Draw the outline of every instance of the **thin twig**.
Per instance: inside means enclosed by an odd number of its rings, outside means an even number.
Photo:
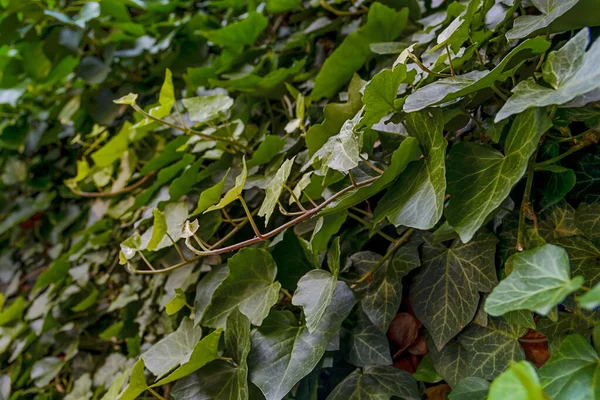
[[[454,76],[455,74],[455,72],[451,55],[450,50],[450,49],[447,43],[445,44],[448,59],[451,71],[451,75]]]
[[[284,185],[284,188],[289,192],[291,196],[298,205],[300,209],[304,212],[306,212],[307,211],[303,205],[302,206],[301,202],[293,191],[294,190],[290,189],[287,185]]]
[[[347,214],[352,218],[364,225],[366,227],[370,229],[372,228],[370,224],[365,220],[358,216],[350,212]],[[385,239],[391,242],[391,243],[395,243],[397,239],[395,239],[378,229],[374,231]]]
[[[589,130],[583,135],[577,135],[582,137],[580,142],[573,146],[563,153],[558,156],[542,162],[535,164],[535,170],[543,170],[547,166],[553,164],[574,153],[584,148],[594,144],[597,144],[600,139],[600,132]]]
[[[367,159],[360,156],[360,157],[365,164],[371,169],[381,175],[385,172],[375,166]]]
[[[263,237],[254,220],[252,214],[249,209],[244,199],[240,195],[239,199],[247,215],[248,219],[255,234],[257,238],[262,239]]]
[[[453,75],[435,72],[426,67],[419,59],[418,57],[409,51],[408,53],[408,57],[412,60],[425,72],[432,75],[442,77],[450,77]]]
[[[320,5],[327,10],[338,16],[346,16],[357,15],[362,14],[368,11],[368,10],[352,11],[344,11],[335,9],[335,8],[326,2],[326,0],[320,0]]]
[[[157,172],[155,170],[147,175],[141,178],[135,183],[118,191],[112,192],[83,192],[69,186],[67,186],[73,193],[81,197],[92,198],[114,197],[123,194],[130,192],[141,186]]]

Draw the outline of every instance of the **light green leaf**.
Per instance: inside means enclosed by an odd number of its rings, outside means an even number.
[[[521,361],[511,365],[507,370],[495,378],[490,386],[488,400],[504,400],[509,392],[511,399],[518,400],[545,400],[549,398],[543,392],[535,367],[530,363],[526,361]]]
[[[481,232],[470,243],[462,244],[459,240],[455,240],[450,249],[439,243],[434,243],[432,236],[424,236],[425,242],[422,251],[422,269],[413,282],[411,286],[410,296],[413,309],[418,319],[424,324],[439,350],[463,329],[475,316],[480,298],[479,292],[489,293],[497,283],[494,259],[495,248],[497,240],[494,236],[486,232]]]
[[[247,176],[247,169],[245,159],[244,157],[242,160],[242,169],[241,173],[237,176],[235,182],[235,186],[228,191],[219,202],[218,204],[208,207],[203,213],[221,209],[228,205],[234,201],[241,197],[246,182]]]
[[[491,71],[472,71],[462,75],[457,75],[452,77],[440,79],[435,82],[421,88],[408,96],[404,104],[403,108],[406,113],[418,111],[430,106],[442,104],[492,86],[497,81],[503,81],[510,76],[510,73],[523,63],[517,63],[517,67],[513,67],[513,58],[526,59],[537,54],[544,53],[550,46],[551,43],[540,37],[534,39],[526,40],[514,49]],[[509,70],[505,71],[508,65],[512,66]]]
[[[159,97],[159,106],[152,109],[149,112],[151,115],[157,118],[162,118],[166,116],[170,115],[172,108],[175,103],[175,96],[173,83],[172,78],[172,74],[170,70],[166,69],[165,75],[165,79],[160,92]]]
[[[313,333],[320,323],[327,309],[331,303],[337,283],[337,278],[327,271],[323,270],[311,270],[299,280],[297,289],[294,293],[292,300],[292,304],[303,308],[307,327],[309,333]]]
[[[547,315],[556,305],[560,303],[571,293],[578,289],[583,284],[584,280],[581,276],[576,277],[571,280],[570,275],[569,259],[566,251],[558,246],[547,244],[546,245],[515,254],[508,259],[507,263],[512,266],[512,271],[492,292],[487,298],[485,304],[485,311],[491,315],[498,316],[510,311],[521,310],[530,310],[542,315]]]
[[[269,313],[271,307],[278,301],[280,284],[274,281],[277,273],[277,267],[272,257],[265,249],[245,248],[228,260],[229,274],[216,290],[202,318],[202,325],[215,328],[224,327],[228,316],[236,307],[249,318],[253,325],[260,326],[265,318]]]
[[[254,43],[267,26],[268,22],[268,18],[256,12],[252,12],[244,19],[216,30],[201,32],[208,40],[217,45],[238,48],[245,45],[250,45]]]
[[[525,354],[518,340],[521,337],[527,332],[527,328],[523,328],[508,324],[504,320],[498,319],[490,318],[486,327],[475,324],[470,325],[458,336],[458,340],[467,352],[468,374],[486,379],[491,380],[506,369],[512,363],[525,359]]]
[[[524,38],[541,30],[549,26],[555,20],[575,6],[579,0],[532,0],[531,3],[543,14],[539,15],[526,15],[516,18],[513,24],[513,28],[506,33],[506,39],[511,40]]]
[[[558,349],[540,369],[539,374],[544,390],[552,400],[580,400],[595,399],[599,397],[600,377],[600,358],[594,349],[584,337],[578,334],[569,336],[563,340]]]
[[[352,76],[372,55],[370,48],[371,43],[392,41],[398,37],[403,30],[408,18],[408,9],[406,8],[398,12],[380,3],[376,2],[370,6],[366,24],[355,32],[350,33],[341,44],[326,60],[315,79],[315,86],[312,93],[313,100],[318,100],[324,97],[333,97],[339,90]]]
[[[460,381],[453,387],[452,391],[448,396],[448,400],[486,400],[490,384],[487,380],[476,377],[468,377]]]
[[[129,382],[121,394],[118,396],[118,400],[135,400],[146,390],[148,386],[145,379],[144,375],[144,371],[145,365],[143,359],[139,359],[135,364],[132,369],[129,378]]]
[[[342,126],[338,134],[330,137],[324,145],[315,153],[307,164],[302,168],[304,169],[311,165],[315,160],[320,160],[321,164],[320,170],[324,175],[329,168],[345,173],[358,166],[360,159],[360,151],[362,147],[362,131],[358,130],[363,113],[361,109],[353,118],[346,121]]]
[[[136,102],[138,95],[133,93],[129,93],[129,94],[120,98],[116,100],[114,100],[114,103],[119,104],[129,105],[133,105],[137,103]]]
[[[289,176],[294,163],[295,156],[294,158],[284,161],[274,176],[267,185],[265,191],[265,198],[258,212],[258,216],[265,217],[265,226],[267,226],[270,218],[277,204]]]
[[[93,395],[92,390],[92,380],[89,373],[85,373],[74,381],[73,388],[70,393],[65,396],[63,400],[87,400],[91,399]],[[0,399],[4,400],[8,400],[9,396],[2,397],[2,377],[8,377],[8,375],[4,375],[0,377]],[[10,377],[9,380],[10,385]]]
[[[181,289],[177,288],[175,291],[175,295],[165,306],[165,310],[168,315],[172,315],[178,312],[187,304],[186,299],[185,293]]]
[[[153,209],[152,211],[154,218],[154,223],[150,240],[148,243],[147,248],[149,250],[154,250],[162,240],[167,232],[168,227],[166,218],[164,213],[158,209]]]
[[[302,193],[310,183],[311,181],[311,177],[313,172],[312,171],[302,175],[301,179],[298,181],[296,185],[292,191],[294,195],[295,196],[290,196],[289,201],[290,206],[292,203],[296,202],[296,198],[297,199],[302,202]]]
[[[398,88],[402,82],[406,79],[407,75],[406,65],[400,64],[391,69],[385,69],[375,75],[365,87],[362,101],[365,106],[364,117],[362,121],[368,128],[377,123],[385,116],[394,110],[394,101],[397,96]]]
[[[220,201],[224,186],[227,178],[227,174],[224,175],[221,181],[207,189],[203,191],[200,195],[197,206],[190,216],[194,216],[202,213],[210,207],[215,205]]]
[[[161,377],[178,365],[183,364],[189,361],[195,347],[202,337],[202,329],[194,326],[193,321],[188,318],[184,318],[176,331],[166,336],[141,355],[141,359],[144,361],[146,368],[158,377]]]
[[[173,388],[172,395],[175,400],[248,400],[248,386],[247,379],[248,371],[246,358],[250,350],[250,321],[236,309],[227,318],[225,337],[225,346],[227,354],[236,364],[222,360],[213,361],[195,373],[178,381]]]
[[[499,121],[512,115],[521,113],[525,110],[534,107],[543,107],[551,105],[562,105],[580,96],[598,89],[600,85],[600,72],[597,67],[600,62],[600,41],[596,40],[591,46],[588,51],[584,53],[590,39],[590,34],[587,29],[583,29],[561,48],[554,57],[549,58],[546,62],[549,66],[545,67],[546,71],[545,78],[549,78],[558,87],[548,88],[537,84],[530,80],[522,81],[513,88],[512,95],[495,117],[495,121]],[[571,63],[564,63],[567,58]],[[555,71],[550,75],[549,70]],[[582,61],[577,60],[583,56]]]
[[[600,307],[600,284],[597,284],[587,292],[580,296],[577,300],[579,305],[583,308],[587,310],[592,311]]]
[[[402,280],[408,273],[420,265],[420,261],[418,252],[419,242],[410,242],[399,248],[390,262],[386,262],[380,267],[375,272],[372,280],[368,285],[360,302],[362,309],[366,314],[374,325],[382,332],[386,332],[400,305],[403,291]],[[377,255],[375,265],[381,258],[381,256]],[[362,269],[370,270],[374,264]],[[353,264],[357,263],[353,258]]]
[[[536,326],[532,312],[525,310],[519,310],[515,311],[511,311],[507,313],[503,314],[503,318],[510,324],[535,330]]]
[[[151,387],[158,387],[185,377],[198,370],[218,357],[218,352],[219,342],[222,330],[218,329],[196,343],[189,357],[176,369],[166,377],[151,385]]]
[[[225,94],[217,94],[215,95],[203,96],[184,99],[182,100],[183,104],[189,111],[189,117],[191,121],[201,123],[211,122],[219,117],[223,117],[233,105],[233,100]]]
[[[156,217],[157,214],[153,212],[155,216],[155,223],[153,227],[142,235],[141,240],[142,249],[144,248],[157,251],[166,247],[171,246],[181,238],[184,225],[188,217],[188,210],[186,201],[185,202],[171,203],[166,205],[163,212],[164,216],[159,216],[158,223]],[[149,247],[152,240],[159,241],[152,249]],[[160,230],[155,236],[154,232],[156,228]]]
[[[389,366],[368,366],[365,368],[356,370],[346,377],[343,381],[339,383],[327,398],[327,400],[384,400],[389,399],[393,396],[405,400],[420,398],[419,390],[416,381],[407,372],[400,369]]]
[[[280,400],[291,390],[298,381],[310,373],[318,363],[323,355],[328,344],[339,332],[342,322],[348,315],[356,302],[354,294],[344,282],[338,282],[333,297],[331,304],[323,316],[319,325],[313,333],[309,333],[307,328],[298,324],[296,317],[289,311],[272,311],[261,327],[252,333],[252,349],[249,356],[250,376],[251,381],[261,390],[267,400]]]
[[[429,229],[435,226],[442,215],[446,188],[446,172],[445,163],[447,142],[443,136],[444,119],[441,110],[436,109],[407,114],[406,119],[406,127],[409,133],[417,139],[424,156],[423,160],[410,164],[388,191],[378,204],[374,214],[374,221],[378,222],[386,218],[397,227],[401,225],[421,229]]]
[[[445,215],[449,223],[459,235],[463,242],[468,242],[479,228],[483,225],[488,217],[505,199],[514,185],[518,182],[525,172],[529,158],[536,148],[540,137],[552,125],[543,109],[531,109],[518,115],[513,122],[504,145],[505,155],[490,147],[472,143],[460,143],[452,147],[447,164],[448,191],[451,196],[445,211]]]
[[[131,129],[132,124],[128,121],[125,121],[118,133],[99,149],[91,154],[91,157],[97,167],[105,167],[110,165],[117,160],[127,151],[130,139]]]
[[[283,149],[285,144],[285,140],[277,136],[273,135],[267,135],[262,141],[259,146],[254,153],[252,159],[248,161],[247,166],[248,168],[252,168],[256,166],[263,165],[268,163],[277,156],[278,153]]]
[[[141,236],[136,232],[120,244],[121,253],[126,260],[129,260],[134,257],[138,250],[140,250],[142,246]]]
[[[319,214],[326,215],[344,210],[364,201],[380,192],[392,182],[406,169],[410,162],[418,160],[422,153],[417,140],[411,137],[407,137],[400,145],[398,149],[393,153],[390,165],[385,169],[383,174],[372,184],[355,189],[349,191],[332,202]]]

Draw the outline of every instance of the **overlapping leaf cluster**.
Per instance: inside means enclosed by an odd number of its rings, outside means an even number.
[[[600,303],[600,7],[598,0],[341,1],[311,0],[117,1],[0,1],[0,399],[297,399],[415,399],[445,395],[451,400],[486,399],[591,399],[599,397]]]

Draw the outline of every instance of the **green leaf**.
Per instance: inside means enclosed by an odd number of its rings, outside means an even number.
[[[356,325],[349,331],[348,344],[348,349],[344,351],[346,360],[350,363],[358,367],[363,367],[377,365],[392,365],[392,361],[389,343],[385,334],[375,327],[362,311],[359,315]]]
[[[185,294],[182,290],[178,288],[179,289],[175,289],[175,295],[165,306],[165,310],[168,315],[173,315],[180,311],[187,303]]]
[[[394,101],[397,96],[398,88],[402,82],[406,79],[407,75],[406,65],[400,64],[390,69],[385,69],[375,75],[365,87],[362,101],[365,106],[364,117],[362,121],[368,128],[377,123],[388,114],[394,110]]]
[[[181,238],[184,225],[188,217],[188,212],[187,203],[182,202],[170,203],[166,205],[163,212],[165,216],[160,216],[156,219],[158,213],[153,213],[155,217],[155,223],[153,227],[142,235],[140,249],[156,250],[155,251],[171,246]],[[152,249],[149,246],[153,239],[158,242]],[[154,230],[159,228],[159,232],[155,235]]]
[[[154,218],[154,223],[150,240],[147,245],[147,250],[154,250],[162,240],[167,232],[168,227],[166,218],[164,213],[158,209],[153,209],[152,211]]]
[[[447,343],[443,349],[438,350],[432,341],[430,336],[427,341],[428,345],[429,353],[433,362],[435,369],[450,386],[454,387],[460,381],[470,376],[468,366],[468,360],[469,360],[466,349],[458,340],[453,339]]]
[[[151,115],[157,118],[163,118],[166,116],[170,115],[172,109],[175,102],[175,96],[173,83],[172,78],[172,74],[170,70],[166,68],[165,75],[165,79],[160,92],[159,97],[159,106],[152,109],[149,112]]]
[[[114,103],[118,104],[131,105],[135,105],[138,95],[133,93],[129,93],[129,94],[120,98],[116,100],[114,100]]]
[[[511,365],[507,370],[495,378],[491,384],[488,397],[489,400],[500,400],[506,398],[507,393],[510,393],[511,399],[520,400],[544,400],[548,398],[543,391],[535,367],[530,363],[526,361],[521,361]]]
[[[303,308],[307,327],[309,333],[313,333],[320,323],[327,309],[331,303],[337,283],[337,278],[327,271],[321,270],[311,270],[298,281],[298,286],[292,298],[292,304]]]
[[[399,248],[390,262],[386,262],[374,273],[373,278],[368,285],[360,302],[362,309],[366,314],[374,325],[382,332],[386,332],[400,305],[403,291],[402,280],[410,271],[420,266],[420,261],[418,251],[420,243],[412,241]],[[382,256],[376,255],[375,263],[379,262]],[[370,270],[373,266],[368,266],[360,269]],[[353,264],[357,263],[353,258]]]
[[[278,137],[274,135],[267,135],[256,150],[253,155],[252,159],[248,161],[247,166],[248,168],[252,168],[256,166],[263,165],[268,163],[275,158],[278,153],[283,149],[285,144],[285,140]]]
[[[575,217],[576,224],[580,231],[590,240],[596,240],[600,239],[600,203],[586,204],[584,203],[579,205],[576,212]]]
[[[481,232],[469,243],[463,244],[456,239],[450,248],[432,241],[432,237],[426,235],[422,253],[422,269],[411,286],[410,296],[413,309],[418,319],[424,324],[439,350],[455,336],[472,320],[475,315],[480,298],[479,292],[489,293],[497,283],[494,261],[495,248],[497,241],[495,237],[489,233]]]
[[[208,123],[218,118],[222,118],[233,105],[233,100],[225,94],[218,94],[214,95],[204,96],[182,99],[182,103],[189,110],[189,117],[191,121],[199,123]]]
[[[600,284],[597,284],[587,292],[580,296],[577,300],[579,305],[583,308],[587,310],[592,311],[600,307]]]
[[[20,296],[15,298],[10,305],[0,312],[0,327],[4,326],[14,321],[21,320],[25,310],[26,304],[25,299]]]
[[[252,349],[249,356],[250,378],[253,383],[259,387],[267,400],[280,400],[288,393],[297,382],[312,371],[323,355],[328,344],[339,332],[342,322],[348,315],[356,302],[352,292],[344,282],[338,282],[333,297],[332,301],[320,323],[313,333],[309,333],[306,326],[300,326],[294,315],[288,311],[272,311],[261,327],[252,333]]]
[[[356,73],[350,82],[348,90],[348,101],[345,103],[329,103],[323,108],[324,120],[321,124],[316,124],[310,127],[306,135],[306,144],[310,155],[312,155],[324,145],[328,140],[332,136],[339,132],[343,124],[348,120],[354,117],[363,106],[361,99],[361,90],[365,83]]]
[[[222,331],[220,329],[213,331],[213,332],[196,343],[192,351],[187,360],[181,363],[181,365],[166,377],[151,385],[151,387],[155,387],[162,386],[166,384],[180,379],[198,370],[218,357],[218,352],[219,342]]]
[[[564,248],[568,254],[571,266],[571,275],[582,275],[584,279],[584,284],[589,287],[593,286],[600,281],[600,250],[590,241],[580,236],[569,236],[555,239],[552,243]]]
[[[266,8],[269,13],[279,13],[292,10],[301,8],[301,0],[267,0],[266,4]]]
[[[536,329],[536,325],[534,320],[533,315],[530,311],[524,310],[518,310],[516,311],[511,311],[507,313],[503,314],[503,318],[510,324],[535,330]]]
[[[221,209],[228,205],[234,201],[241,197],[246,182],[247,176],[247,171],[245,159],[244,157],[242,160],[242,171],[236,178],[234,187],[229,190],[218,203],[207,208],[204,213],[212,211]]]
[[[161,377],[178,365],[186,363],[190,358],[197,344],[202,336],[202,329],[194,327],[193,321],[185,317],[176,331],[166,336],[141,355],[141,359],[144,361],[146,368],[152,372],[156,377]]]
[[[551,172],[543,191],[543,197],[541,205],[545,208],[555,204],[564,198],[567,194],[576,184],[576,176],[573,170],[559,166],[550,166],[544,170]]]
[[[373,196],[381,191],[402,173],[406,169],[410,162],[418,160],[422,153],[417,140],[411,137],[407,137],[400,145],[397,150],[393,153],[390,165],[385,169],[383,174],[372,184],[355,189],[349,191],[332,202],[322,211],[320,215],[326,215],[344,210],[364,201]]]
[[[127,151],[130,139],[131,129],[131,123],[127,120],[121,128],[118,133],[99,149],[91,154],[91,157],[97,167],[107,167],[117,160]]]
[[[551,105],[562,105],[580,96],[598,89],[600,85],[598,78],[600,73],[596,67],[600,61],[600,42],[595,41],[586,53],[585,50],[590,40],[590,32],[584,28],[560,49],[553,53],[555,57],[550,57],[546,62],[549,66],[544,69],[554,71],[554,76],[546,71],[545,78],[558,86],[551,89],[537,84],[529,80],[522,81],[513,88],[512,95],[495,117],[495,121],[499,121],[512,115],[521,113],[525,110],[534,107],[543,107]]]
[[[446,188],[446,175],[445,163],[447,142],[443,136],[444,122],[442,112],[436,109],[406,115],[406,126],[409,133],[416,138],[420,145],[424,160],[410,164],[378,204],[374,216],[374,221],[378,222],[386,218],[397,227],[401,225],[421,229],[428,229],[433,228],[442,215]]]
[[[225,337],[225,345],[227,353],[236,364],[222,360],[213,361],[195,373],[178,381],[173,388],[172,395],[175,400],[196,400],[207,399],[228,400],[233,399],[248,400],[248,388],[247,379],[248,371],[246,359],[250,350],[250,321],[236,309],[227,318]]]
[[[347,213],[345,212],[338,213],[319,218],[311,237],[310,244],[314,258],[327,251],[330,238],[337,233],[347,218]]]
[[[445,211],[445,215],[449,223],[459,235],[463,242],[468,242],[479,228],[483,225],[488,217],[505,199],[514,185],[518,182],[525,172],[529,158],[537,147],[538,139],[552,125],[542,109],[532,109],[518,115],[513,122],[505,143],[505,155],[492,148],[473,143],[460,143],[452,147],[447,164],[448,191],[451,196]]]
[[[476,377],[468,377],[460,381],[453,387],[452,391],[448,396],[448,400],[486,400],[490,384],[487,380]]]
[[[294,163],[295,156],[294,158],[284,161],[274,176],[267,185],[265,191],[265,198],[258,212],[258,216],[265,217],[265,226],[267,226],[270,218],[277,204],[289,176]]]
[[[413,374],[413,378],[419,381],[429,383],[435,383],[441,381],[443,378],[439,375],[435,369],[431,356],[428,352],[420,361],[416,371]]]
[[[314,154],[304,168],[306,168],[316,160],[320,160],[321,164],[320,170],[322,174],[325,174],[329,168],[345,173],[358,166],[360,159],[360,151],[362,147],[362,131],[356,131],[359,125],[362,117],[362,109],[353,118],[346,121],[342,126],[339,133],[330,137],[324,145],[318,150]]]
[[[338,91],[352,76],[372,55],[370,48],[371,43],[392,41],[398,37],[403,30],[408,18],[408,8],[397,12],[380,3],[375,2],[370,6],[366,24],[355,32],[349,34],[342,43],[326,60],[315,79],[315,86],[312,93],[312,100],[318,100],[324,97],[333,97]]]
[[[362,369],[357,369],[340,382],[327,398],[327,400],[364,400],[368,399],[377,400],[389,399],[393,396],[405,400],[420,398],[418,387],[414,379],[405,371],[389,366],[368,366]]]
[[[469,374],[490,380],[506,369],[512,363],[525,359],[525,354],[518,340],[522,336],[526,333],[527,329],[511,325],[500,319],[490,318],[486,327],[475,324],[469,325],[461,334],[457,339],[467,352],[467,359]]]
[[[256,12],[252,12],[244,19],[216,30],[204,31],[202,33],[208,40],[217,45],[238,48],[245,45],[250,45],[254,43],[267,26],[268,22],[268,18]]]
[[[196,296],[194,302],[195,324],[198,325],[201,321],[208,307],[212,304],[214,293],[228,276],[229,272],[228,268],[222,266],[213,268],[212,270],[199,281],[196,290]]]
[[[145,379],[144,375],[144,371],[145,365],[143,359],[139,359],[134,365],[131,371],[129,378],[129,382],[123,391],[118,397],[118,400],[135,400],[146,390],[148,386]]]
[[[197,206],[190,216],[194,216],[202,213],[212,206],[216,204],[220,201],[221,197],[227,177],[227,174],[225,174],[220,182],[214,185],[209,188],[205,189],[200,195]]]
[[[524,38],[540,31],[541,30],[548,27],[551,23],[575,6],[579,0],[562,0],[558,2],[551,0],[533,0],[532,4],[543,14],[539,15],[526,15],[516,18],[513,24],[513,28],[506,33],[506,37],[508,40],[512,40]]]
[[[266,250],[245,247],[228,260],[229,275],[219,286],[215,291],[211,301],[202,318],[202,325],[215,328],[224,327],[228,316],[236,307],[249,318],[253,325],[260,326],[269,313],[270,308],[278,301],[280,284],[274,281],[277,271],[277,267],[271,255]]]
[[[570,275],[569,259],[565,250],[559,247],[550,244],[515,254],[507,260],[507,264],[512,266],[512,271],[508,277],[501,281],[487,298],[485,304],[485,311],[492,316],[498,316],[514,310],[530,310],[542,315],[547,315],[553,307],[560,303],[571,293],[578,289],[583,283],[583,277],[577,277],[571,280]]]
[[[592,399],[598,397],[600,359],[594,349],[582,335],[571,335],[562,341],[559,348],[539,370],[539,375],[545,392],[554,400],[565,400]]]
[[[442,104],[492,86],[497,81],[503,81],[510,76],[515,67],[513,67],[506,71],[507,66],[512,65],[513,58],[524,59],[530,58],[534,55],[543,53],[550,47],[550,43],[539,36],[538,38],[526,40],[514,49],[491,71],[472,71],[464,74],[438,80],[417,90],[407,97],[403,107],[404,111],[407,113],[418,111],[430,106]],[[517,65],[520,66],[522,62]],[[497,121],[501,119],[496,118]]]

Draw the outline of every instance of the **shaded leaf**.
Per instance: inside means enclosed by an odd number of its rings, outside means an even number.
[[[390,366],[369,366],[361,370],[358,369],[353,372],[341,382],[336,387],[327,398],[327,400],[361,400],[365,399],[382,400],[388,400],[393,396],[406,400],[420,398],[419,392],[415,380],[406,372]]]

